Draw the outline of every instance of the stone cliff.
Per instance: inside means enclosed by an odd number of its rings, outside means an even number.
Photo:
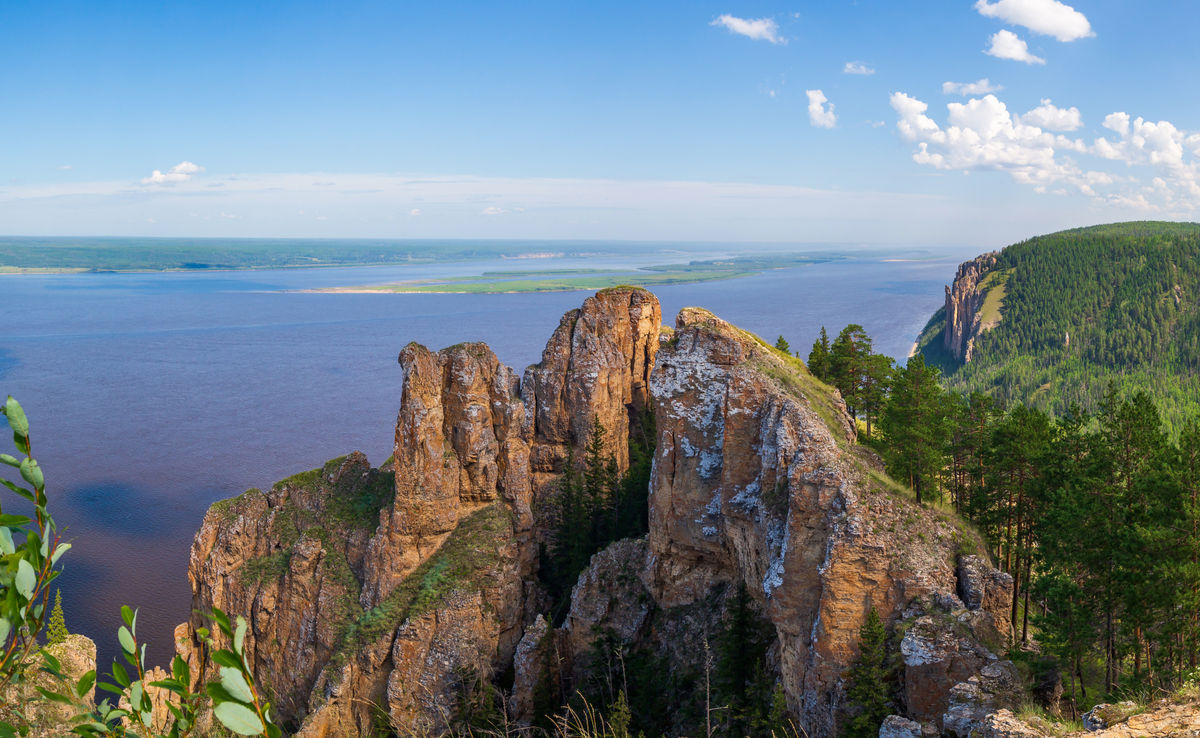
[[[951,286],[945,287],[945,315],[944,346],[958,362],[969,362],[972,355],[973,343],[981,328],[981,312],[987,293],[982,284],[991,268],[995,266],[998,252],[991,252],[975,258],[960,265]]]
[[[698,668],[697,637],[718,632],[730,593],[744,587],[770,629],[769,665],[781,684],[789,710],[811,737],[833,735],[844,712],[844,674],[857,654],[858,630],[872,607],[903,636],[906,715],[941,730],[956,686],[993,661],[1006,632],[1007,591],[984,560],[963,556],[979,543],[944,513],[920,507],[884,475],[873,455],[855,444],[853,426],[837,393],[813,378],[800,362],[701,309],[682,310],[672,331],[662,330],[659,302],[645,290],[622,288],[600,292],[563,317],[541,359],[520,378],[483,344],[463,344],[435,352],[414,343],[400,353],[404,376],[392,461],[374,470],[360,453],[212,507],[193,545],[190,571],[195,607],[246,614],[251,625],[246,648],[284,723],[303,736],[443,733],[453,721],[459,695],[472,683],[512,671],[510,710],[513,720],[529,720],[547,649],[553,648],[563,684],[585,679],[596,633],[650,651],[681,672]],[[543,617],[547,602],[537,578],[539,548],[548,524],[540,513],[570,459],[580,460],[594,420],[599,418],[617,468],[628,467],[628,435],[652,417],[658,438],[649,490],[649,536],[618,542],[597,554],[580,577],[560,628]]]

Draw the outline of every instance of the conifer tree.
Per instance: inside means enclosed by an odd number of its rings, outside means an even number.
[[[807,368],[816,378],[829,384],[829,368],[830,342],[825,327],[821,326],[819,338],[814,343],[808,357]]]
[[[872,606],[860,631],[860,655],[847,674],[850,685],[846,693],[847,704],[856,712],[846,723],[840,735],[850,738],[873,738],[878,735],[880,726],[891,710],[886,630],[876,610]]]
[[[70,634],[65,623],[65,619],[62,606],[61,590],[56,590],[54,604],[46,630],[46,637],[47,645],[53,645],[65,642]]]
[[[916,494],[918,503],[922,503],[932,490],[937,479],[946,466],[951,427],[948,397],[938,383],[938,371],[926,365],[922,356],[918,354],[910,358],[905,367],[897,370],[893,378],[891,394],[880,419],[880,427],[887,442],[885,456],[892,474],[908,484]]]
[[[774,347],[778,350],[790,355],[791,351],[789,342],[780,334],[775,342]]]

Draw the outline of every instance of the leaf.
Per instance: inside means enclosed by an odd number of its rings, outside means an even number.
[[[29,426],[27,418],[21,406],[12,396],[8,396],[4,408],[4,413],[7,417],[10,426],[15,433],[23,437],[28,437],[29,431]]]
[[[72,548],[72,544],[68,543],[64,543],[57,546],[51,558],[51,566],[55,565],[61,557],[63,555]]]
[[[11,630],[11,622],[6,618],[0,617],[0,646],[1,648],[6,641]]]
[[[220,678],[221,684],[230,695],[235,699],[241,702],[250,703],[254,702],[254,696],[242,673],[238,669],[227,667],[220,667]]]
[[[27,600],[32,598],[34,589],[37,581],[37,576],[35,570],[26,559],[21,559],[18,565],[18,570],[14,582],[17,591]]]
[[[35,686],[36,689],[45,699],[67,705],[74,705],[74,701],[63,695],[51,691],[41,686]]]
[[[130,696],[129,703],[131,711],[141,711],[143,704],[143,688],[141,680],[133,682],[130,688]]]
[[[0,479],[0,483],[4,486],[25,499],[32,501],[34,500],[34,494],[28,490],[6,479]]]
[[[15,738],[18,734],[15,728],[11,725],[5,722],[0,721],[0,738]]]
[[[118,631],[118,639],[123,650],[128,654],[132,654],[136,653],[136,644],[132,634],[127,627],[121,626]]]
[[[240,735],[261,735],[264,731],[264,727],[260,718],[253,710],[235,702],[224,702],[213,709],[214,714],[226,728]]]
[[[112,675],[121,687],[129,687],[130,681],[126,669],[119,663],[114,661],[112,668]]]
[[[2,463],[14,467],[19,467],[20,461],[14,457],[8,454],[0,454],[0,463]]]
[[[84,674],[78,681],[76,687],[76,694],[82,698],[91,691],[96,679],[96,673],[94,669]]]
[[[244,652],[244,641],[247,629],[247,622],[240,614],[237,618],[237,627],[233,638],[234,646],[234,650],[240,657]]]
[[[123,605],[120,610],[122,618],[126,625],[132,627],[134,615],[133,611],[128,605]]]
[[[21,461],[19,469],[22,477],[36,489],[40,489],[44,488],[44,476],[36,460],[31,458],[27,458]]]
[[[31,519],[25,516],[6,514],[0,514],[0,526],[19,527],[29,523]]]
[[[0,553],[7,555],[15,553],[15,545],[9,528],[5,526],[0,526]]]
[[[222,649],[212,653],[211,657],[212,661],[222,666],[237,668],[242,664],[236,655],[226,649]]]

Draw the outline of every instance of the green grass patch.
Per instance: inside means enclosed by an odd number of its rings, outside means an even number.
[[[498,562],[497,551],[512,534],[511,514],[504,503],[494,503],[471,514],[462,520],[438,550],[409,575],[373,609],[364,613],[344,629],[337,651],[329,663],[336,667],[363,647],[378,640],[401,625],[405,621],[428,612],[456,589],[483,589],[493,576]]]
[[[287,573],[290,564],[291,552],[290,546],[288,550],[282,551],[248,560],[238,569],[238,578],[244,584],[250,583],[259,584],[265,581],[275,580]]]
[[[1012,269],[992,271],[979,286],[987,291],[983,304],[980,310],[980,331],[990,330],[1001,321],[1003,304],[1006,293],[1007,282]]]

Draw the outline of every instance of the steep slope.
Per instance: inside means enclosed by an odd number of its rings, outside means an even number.
[[[1110,382],[1122,391],[1147,390],[1159,402],[1169,423],[1178,424],[1196,409],[1200,390],[1200,224],[1136,222],[1077,229],[1034,238],[962,264],[946,294],[946,306],[933,317],[918,342],[928,362],[943,366],[951,389],[988,392],[1004,403],[1023,402],[1060,414],[1074,403],[1092,411],[1098,407]]]
[[[662,330],[659,302],[645,290],[620,289],[601,292],[564,316],[538,364],[519,377],[482,344],[463,344],[436,352],[411,344],[399,355],[404,371],[393,462],[377,471],[358,453],[260,491],[212,507],[193,546],[190,572],[197,611],[216,607],[250,616],[247,650],[282,719],[302,736],[442,734],[455,719],[461,694],[473,683],[511,672],[510,717],[517,722],[534,718],[539,684],[558,683],[569,693],[595,679],[601,642],[641,653],[679,678],[662,715],[671,734],[695,734],[696,675],[705,669],[697,639],[722,632],[733,594],[744,589],[769,633],[765,664],[782,689],[788,707],[810,736],[832,736],[844,714],[845,672],[857,653],[858,631],[872,607],[903,636],[906,715],[941,730],[955,687],[994,661],[1006,634],[1009,583],[976,556],[980,542],[943,513],[921,508],[883,475],[872,454],[856,445],[853,427],[837,392],[815,380],[800,362],[701,309],[684,309],[672,331]],[[595,417],[605,424],[615,467],[627,464],[626,440],[653,410],[657,440],[649,493],[649,536],[618,542],[595,555],[575,586],[564,626],[556,630],[543,616],[549,603],[537,580],[539,545],[551,521],[542,517],[569,459],[580,459]]]

